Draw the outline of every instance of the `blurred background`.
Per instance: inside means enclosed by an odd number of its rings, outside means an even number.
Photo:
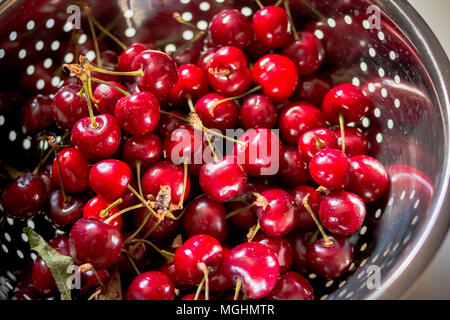
[[[406,299],[450,299],[450,233],[432,262],[413,287],[408,290],[406,294],[401,298]],[[448,57],[450,53],[450,21],[449,17],[450,9],[450,0],[407,0],[421,15],[433,31],[445,49]]]

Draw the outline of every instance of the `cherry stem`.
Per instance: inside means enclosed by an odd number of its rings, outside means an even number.
[[[208,133],[206,132],[204,132],[204,134],[207,140],[209,146],[211,150],[212,154],[214,158],[214,160],[216,163],[219,162],[219,158],[218,158],[217,154],[210,137]]]
[[[144,243],[148,245],[156,251],[168,261],[170,261],[169,262],[173,260],[174,254],[168,251],[164,250],[162,250],[158,247],[152,242],[148,240],[144,239],[135,239],[129,242],[134,243],[140,244],[138,243]]]
[[[228,76],[230,74],[230,70],[228,69],[209,68],[208,71],[211,74],[217,76]]]
[[[103,210],[100,211],[100,217],[104,218],[108,216],[110,210],[117,206],[123,202],[123,199],[121,198],[119,198],[108,206]]]
[[[139,194],[142,198],[144,198],[142,189],[141,180],[141,169],[142,163],[141,161],[137,161],[136,163],[137,181],[138,186]]]
[[[319,11],[312,5],[310,4],[308,0],[301,0],[302,3],[318,17],[319,17],[322,21],[325,17],[326,16]]]
[[[99,289],[91,295],[88,299],[88,301],[92,300],[101,293],[102,289]]]
[[[339,122],[341,135],[342,143],[342,152],[345,153],[346,149],[345,129],[345,127],[344,116],[341,112],[341,114],[339,114]]]
[[[192,99],[193,98],[189,95],[186,96],[186,97],[188,105],[190,112],[195,113],[195,109]]]
[[[113,71],[100,68],[93,65],[91,65],[90,68],[94,71],[105,74],[115,75],[122,76],[136,76],[140,77],[143,75],[143,71],[142,70],[130,71],[127,72]]]
[[[125,213],[136,209],[144,207],[144,205],[142,204],[137,204],[139,205],[130,206],[132,207],[125,208],[119,211],[104,221],[105,224],[108,224],[113,220]]]
[[[178,22],[200,32],[204,32],[202,30],[198,29],[199,28],[195,25],[189,22],[182,18],[182,17],[179,12],[174,12],[172,15],[173,18]]]
[[[322,186],[319,186],[316,190],[317,192],[321,192],[322,194],[322,192],[326,194],[329,194],[330,192],[331,191],[326,188]]]
[[[92,76],[91,80],[97,83],[104,84],[109,86],[113,88],[121,93],[126,96],[131,96],[131,94],[117,86],[113,84],[103,80],[93,77]]]
[[[159,219],[158,215],[157,214],[144,198],[130,185],[127,185],[127,187],[142,203],[155,217]]]
[[[35,175],[39,173],[40,169],[42,166],[48,159],[53,152],[53,150],[51,147],[50,149],[44,157],[42,157],[42,158],[36,167],[32,172]],[[66,131],[62,137],[61,135],[61,141],[64,141],[68,136],[70,132],[68,131]],[[44,150],[42,145],[42,149],[40,150]],[[42,141],[44,141],[43,139]],[[47,140],[48,142],[48,139]]]
[[[318,236],[320,233],[320,231],[318,230],[316,230],[311,238],[309,242],[309,244],[311,244],[317,240]]]
[[[290,9],[289,0],[281,0],[277,2],[283,1],[285,10],[288,16],[290,22],[291,28],[295,42],[299,40],[299,38],[294,22]]]
[[[203,277],[199,285],[198,286],[194,299],[194,300],[198,300],[200,294],[202,290],[203,286],[205,282],[205,277]]]
[[[85,97],[87,102],[90,120],[91,122],[90,126],[94,129],[98,128],[99,124],[95,121],[95,117],[93,111],[91,103],[91,98],[90,96],[92,92],[92,88],[90,88],[90,80],[83,82],[83,87],[85,92]],[[86,92],[89,92],[89,97],[87,94],[86,96]]]
[[[0,161],[0,167],[5,170],[11,179],[15,179],[21,175],[23,173],[16,169],[8,165],[7,165]]]
[[[256,201],[244,207],[238,209],[231,212],[226,215],[226,219],[230,218],[234,216],[251,208],[256,205],[257,202]]]
[[[303,198],[302,204],[308,212],[314,221],[317,226],[318,229],[322,235],[325,241],[326,245],[331,245],[332,243],[325,232],[322,226],[313,212],[311,208],[308,203],[309,197],[310,199],[310,193]]]
[[[259,7],[260,9],[264,8],[264,6],[261,2],[260,0],[255,0],[255,1]]]
[[[260,225],[259,220],[258,222],[254,227],[250,228],[250,229],[248,237],[248,242],[252,242],[253,238],[255,237],[257,233],[260,229]]]
[[[325,142],[321,139],[316,136],[317,135],[312,134],[313,139],[316,141],[316,147],[319,149],[323,149],[325,146]]]
[[[164,111],[165,110],[160,110],[160,113],[168,116],[173,117],[182,121],[184,121],[188,123],[189,123],[189,120],[180,116],[177,115],[170,112]]]
[[[120,47],[124,50],[128,49],[127,48],[127,46],[115,36],[108,30],[105,28],[92,16],[91,19],[93,23],[101,32],[105,34],[110,38]]]
[[[142,274],[141,273],[134,261],[133,258],[132,254],[130,254],[127,250],[123,249],[120,250],[125,253],[130,263],[137,274],[138,275]]]
[[[145,234],[143,238],[145,238],[149,237],[152,232],[157,228],[159,224],[162,220],[160,220],[158,219],[149,231]],[[152,215],[147,215],[150,216]]]
[[[101,58],[100,51],[95,30],[93,23],[93,15],[90,7],[89,6],[85,6],[85,9],[88,19],[89,26],[92,38],[93,38],[95,53],[96,51],[97,62],[100,68],[101,66],[102,68],[102,62]]]
[[[240,95],[233,97],[226,98],[213,103],[209,109],[210,114],[213,116],[214,114],[214,109],[220,104],[225,102],[237,100],[247,96],[253,93],[262,89],[262,87],[260,86],[256,86],[250,90]]]
[[[238,281],[237,281],[235,290],[234,299],[232,300],[238,300],[239,296],[240,289],[242,284],[242,279],[238,279]]]
[[[201,262],[199,263],[198,264],[198,268],[204,273],[205,291],[205,300],[209,300],[209,274],[208,269],[205,263]]]
[[[48,138],[48,142],[51,148],[52,148],[55,155],[56,162],[57,166],[59,179],[60,183],[61,192],[63,197],[63,202],[64,204],[68,202],[69,199],[68,198],[64,190],[64,186],[62,177],[60,163],[57,149],[55,137],[51,136],[49,137]]]

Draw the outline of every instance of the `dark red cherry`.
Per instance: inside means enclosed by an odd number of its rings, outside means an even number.
[[[231,46],[227,46],[221,48],[214,52],[214,54],[209,62],[207,74],[209,82],[214,91],[225,96],[237,96],[243,94],[250,86],[252,82],[252,74],[247,61],[245,53],[239,48]]]
[[[119,147],[121,140],[121,130],[118,121],[111,114],[102,114],[94,117],[97,127],[92,126],[90,117],[83,118],[76,122],[71,132],[71,140],[74,146],[83,154],[85,158],[91,161],[97,161],[108,158],[115,154]]]
[[[173,261],[169,262],[170,261],[165,260],[161,266],[160,271],[168,276],[172,281],[175,287],[176,288],[181,289],[186,288],[190,286],[189,284],[183,281],[180,276],[177,272],[174,265]]]
[[[141,43],[134,43],[131,45],[123,51],[119,57],[118,64],[118,70],[123,72],[136,71],[132,69],[132,64],[137,55],[144,51],[148,50],[149,48],[145,45]]]
[[[46,64],[48,60],[41,59],[30,65],[33,66],[33,72],[31,73],[29,68],[22,68],[23,71],[21,76],[19,72],[19,79],[20,87],[24,90],[29,92],[33,94],[53,94],[58,91],[57,85],[59,84],[52,81],[56,72],[57,64],[50,58],[51,65],[48,68]],[[1,47],[5,48],[4,46]]]
[[[297,207],[292,196],[287,191],[280,189],[272,189],[265,191],[261,195],[269,202],[266,208],[259,206],[254,207],[256,211],[262,231],[269,236],[282,236],[288,233],[294,229],[298,222],[298,218]]]
[[[361,155],[350,158],[352,168],[351,175],[351,181],[349,187],[350,190],[361,197],[366,202],[372,202],[378,200],[386,191],[389,185],[389,178],[385,168],[377,159],[364,155]]]
[[[114,201],[121,197],[124,193],[132,178],[132,172],[129,166],[125,163],[119,160],[113,159],[108,159],[96,163],[91,169],[89,176],[89,185],[94,192],[106,199]]]
[[[310,245],[307,252],[307,257],[309,266],[316,275],[328,278],[337,278],[347,272],[353,259],[353,246],[347,238],[339,236],[327,236],[332,243],[330,244],[326,242],[323,238],[317,240]]]
[[[16,178],[15,180],[5,187],[1,199],[1,203],[6,213],[13,217],[23,217],[25,218],[33,216],[39,211],[44,204],[47,198],[46,186],[40,177],[30,173],[25,173]]]
[[[263,88],[263,93],[267,96],[274,102],[278,103],[283,102],[289,98],[294,92],[298,82],[298,72],[294,63],[288,58],[284,56],[276,54],[270,54],[263,57],[256,62],[252,70],[253,80]]]
[[[291,33],[289,25],[289,18],[285,10],[276,6],[269,6],[261,9],[253,16],[253,30],[258,40],[267,48],[277,48],[286,44],[291,38]]]
[[[296,89],[293,95],[294,99],[301,101],[305,101],[317,106],[321,106],[324,98],[331,88],[328,80],[321,76],[315,75],[309,76],[300,78]]]
[[[304,274],[310,272],[307,256],[307,251],[310,244],[311,239],[312,235],[312,232],[294,232],[289,235],[289,240],[293,249],[293,268],[294,270]]]
[[[50,270],[47,265],[41,257],[42,256],[38,256],[32,265],[31,274],[32,283],[35,290],[42,295],[48,295],[57,289],[57,287],[53,276]],[[66,256],[70,256],[70,251],[66,248],[59,248],[55,249],[58,253]]]
[[[90,294],[92,290],[102,285],[101,284],[98,278],[100,278],[100,280],[103,284],[108,283],[111,277],[110,273],[105,269],[94,270],[90,269],[81,273],[82,279],[80,292],[82,295],[86,295]]]
[[[80,193],[87,190],[89,187],[89,174],[90,170],[89,163],[84,157],[80,151],[74,148],[66,148],[58,152],[58,156],[60,165],[62,182],[65,192],[70,193]],[[56,158],[52,165],[52,182],[60,187],[60,178]]]
[[[173,300],[175,297],[175,292],[173,283],[167,275],[161,272],[157,271],[151,271],[140,274],[136,277],[132,282],[126,294],[126,300]]]
[[[116,104],[114,112],[116,118],[122,128],[127,132],[134,135],[144,135],[150,133],[157,127],[160,117],[160,106],[158,101],[152,93],[148,92],[140,92],[127,97],[121,98]]]
[[[369,151],[369,141],[362,130],[358,128],[354,127],[350,127],[346,126],[344,130],[345,130],[345,153],[350,157],[367,154]],[[342,138],[340,129],[335,129],[335,133],[338,139],[338,148],[342,148]]]
[[[195,111],[200,118],[204,126],[211,129],[217,129],[223,132],[227,129],[232,129],[236,127],[239,121],[239,109],[237,104],[233,101],[228,101],[221,103],[216,106],[213,105],[221,100],[226,98],[226,97],[216,93],[209,93],[203,97],[195,103]]]
[[[138,81],[138,86],[141,91],[147,91],[155,95],[157,99],[167,97],[172,89],[176,84],[178,79],[177,66],[174,60],[166,54],[162,52],[153,50],[145,50],[138,54],[133,61],[132,66],[133,71],[142,68],[143,70],[143,74]]]
[[[198,66],[206,73],[207,73],[209,68],[212,57],[214,57],[214,55],[217,49],[215,48],[209,48],[202,52],[199,57],[196,64]]]
[[[126,246],[125,249],[127,252],[122,251],[119,257],[118,264],[118,269],[121,274],[131,275],[136,273],[135,269],[132,263],[133,262],[138,269],[142,269],[144,265],[149,254],[149,250],[150,250],[144,242],[140,242],[134,243],[132,242]],[[131,234],[127,233],[123,235],[123,239],[127,239]],[[129,260],[132,259],[132,262]]]
[[[56,93],[52,103],[52,108],[51,113],[53,121],[60,127],[63,129],[71,129],[76,122],[80,119],[89,115],[88,107],[85,98],[77,94],[81,91],[82,85],[72,84],[63,87]]]
[[[216,45],[225,46],[229,45],[244,49],[248,47],[252,41],[253,35],[252,25],[249,19],[236,9],[231,9],[229,10],[223,10],[213,17],[209,29],[213,41]]]
[[[59,248],[69,248],[68,238],[69,240],[69,238],[67,234],[57,234],[59,235],[55,235],[52,239],[50,239],[48,243],[51,247],[56,249]]]
[[[315,215],[318,216],[319,211],[319,207],[322,200],[322,194],[314,189],[313,187],[307,186],[298,186],[290,192],[293,197],[298,207],[298,219],[299,221],[297,227],[300,229],[309,229],[315,227],[315,223],[311,216],[305,208],[303,204],[303,201],[306,196],[309,196],[308,200],[308,204]]]
[[[269,98],[261,94],[257,94],[249,97],[243,102],[240,108],[240,112],[241,122],[245,129],[255,128],[266,128],[271,129],[276,125],[277,119],[277,110]]]
[[[187,207],[183,217],[183,228],[188,237],[199,234],[205,234],[213,237],[222,243],[226,238],[227,234],[225,214],[226,216],[225,208],[222,203],[212,200],[205,196],[198,198],[191,201]]]
[[[233,288],[234,284],[230,277],[228,275],[224,267],[224,263],[222,261],[222,264],[219,269],[209,275],[209,290],[215,292],[224,292]],[[230,252],[230,249],[223,247],[224,262]]]
[[[181,223],[181,220],[174,220],[167,217],[165,219],[158,223],[158,219],[146,208],[144,207],[136,210],[133,214],[133,219],[136,227],[138,227],[145,222],[146,218],[147,221],[143,228],[141,233],[144,235],[148,235],[148,239],[156,240],[167,239],[174,235],[174,234],[178,229]],[[147,219],[149,214],[151,217]],[[156,223],[158,225],[155,227]]]
[[[211,162],[204,164],[201,169],[199,175],[199,181],[201,189],[207,196],[216,201],[223,202],[234,199],[244,194],[247,184],[247,175],[242,165],[238,164],[237,159],[232,156],[227,156],[215,164]]]
[[[276,286],[272,291],[265,299],[272,300],[314,300],[314,294],[312,286],[309,283],[302,275],[296,272],[291,271],[281,275]]]
[[[200,283],[201,279],[203,278],[204,274],[199,264],[202,263],[212,272],[217,271],[221,266],[223,262],[224,256],[222,247],[216,239],[207,235],[195,235],[187,240],[176,250],[173,261],[177,272],[183,280],[193,285]]]
[[[251,242],[241,244],[233,248],[224,262],[224,267],[229,277],[236,283],[240,280],[242,283],[241,291],[250,299],[259,299],[268,295],[276,285],[279,274],[279,267],[277,258],[274,252],[266,246],[259,243]]]
[[[141,162],[143,166],[144,170],[154,163],[160,160],[162,156],[162,143],[160,139],[157,135],[153,134],[147,134],[149,135],[138,136],[134,136],[127,139],[123,145],[122,150],[122,157],[125,162],[135,167],[137,162]]]
[[[332,131],[328,129],[324,128],[318,128],[316,129],[310,130],[302,134],[298,142],[298,149],[303,160],[309,162],[317,152],[323,149],[338,149],[338,139],[336,134]]]
[[[117,103],[120,99],[124,97],[123,93],[112,87],[106,84],[98,84],[94,91],[93,96],[98,102],[96,105],[97,111],[101,114],[114,114],[114,110]],[[126,92],[126,88],[121,84],[117,82],[112,81],[108,82],[113,85],[118,87]]]
[[[362,92],[361,88],[349,83],[344,83],[330,90],[325,97],[322,104],[322,112],[327,121],[335,124],[339,124],[339,115],[342,114],[346,123],[353,122],[357,122],[361,120],[361,118],[368,114],[371,108],[371,102]]]
[[[320,40],[316,38],[313,32],[307,31],[300,31],[297,33],[299,39],[290,41],[283,49],[282,53],[296,64],[300,76],[310,75],[316,72],[322,64],[325,58],[325,51]]]
[[[103,222],[113,215],[118,212],[118,207],[114,207],[108,210],[105,215],[104,210],[108,208],[113,202],[104,198],[100,196],[95,196],[88,201],[84,207],[82,214],[83,218],[89,218],[97,220]],[[107,223],[119,230],[123,227],[122,217],[120,216]]]
[[[293,260],[293,251],[292,247],[290,243],[286,238],[269,236],[259,233],[253,239],[254,242],[260,243],[270,248],[274,252],[277,257],[280,269],[280,273],[286,272],[291,268]]]
[[[340,150],[332,149],[323,149],[315,154],[311,160],[309,165],[309,169],[311,176],[316,183],[328,189],[337,190],[343,189],[347,187],[350,181],[351,165],[350,159]]]
[[[320,110],[310,103],[304,102],[295,102],[284,107],[279,116],[278,126],[280,129],[281,138],[286,142],[292,145],[297,145],[301,135],[310,130],[317,128],[321,128],[326,126],[325,119]]]
[[[169,115],[161,114],[161,115],[157,130],[156,130],[160,137],[163,139],[170,135],[171,132],[183,124],[185,124],[185,121],[183,121],[173,116]],[[181,118],[185,118],[185,115],[177,111],[171,111],[169,112]]]
[[[94,219],[83,218],[76,222],[70,231],[69,238],[70,253],[75,263],[81,265],[81,264],[90,263],[97,269],[108,268],[117,262],[122,248],[122,236],[119,230],[109,225]]]
[[[242,201],[231,201],[226,203],[227,213],[230,213],[237,210],[240,210],[240,212],[228,218],[232,224],[242,229],[247,230],[254,226],[257,222],[257,217],[251,207],[244,210],[241,210],[249,205]]]
[[[196,293],[192,293],[188,294],[182,297],[180,300],[195,300]],[[204,294],[202,293],[200,293],[197,298],[197,300],[206,300],[206,298]]]
[[[295,187],[306,183],[310,180],[310,176],[308,171],[308,167],[301,156],[297,148],[290,146],[283,147],[283,152],[280,165],[280,169],[277,176],[280,180],[282,184],[288,187]]]
[[[280,166],[280,160],[283,154],[283,147],[277,134],[273,131],[263,128],[256,129],[248,129],[238,140],[247,144],[246,145],[236,144],[234,148],[234,154],[239,162],[237,163],[245,164],[245,168],[248,175],[254,177],[274,175],[278,173]]]
[[[49,206],[48,217],[51,219],[52,223],[60,229],[64,230],[70,227],[83,216],[83,208],[86,202],[83,198],[75,196],[68,196],[66,203],[64,200],[63,195],[61,190],[57,190],[52,192],[49,199]]]
[[[31,132],[45,128],[53,124],[53,120],[51,115],[52,105],[52,99],[48,96],[41,95],[37,95],[28,99],[24,104],[21,109],[21,114],[22,126],[27,132]]]

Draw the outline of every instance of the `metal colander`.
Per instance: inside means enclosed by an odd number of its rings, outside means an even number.
[[[363,120],[362,125],[367,128],[372,152],[387,168],[391,178],[391,188],[384,200],[369,206],[365,222],[359,233],[351,237],[355,247],[355,258],[349,272],[340,279],[323,280],[312,274],[307,275],[314,286],[316,297],[322,299],[364,299],[397,298],[406,291],[429,263],[448,231],[450,206],[449,114],[450,108],[448,89],[450,70],[448,59],[434,35],[414,9],[405,0],[291,0],[291,8],[298,28],[311,28],[332,52],[325,67],[333,85],[348,81],[361,86],[374,103],[375,107],[371,116]],[[74,61],[74,55],[67,47],[73,33],[68,18],[74,11],[66,12],[69,6],[76,3],[65,0],[12,0],[0,2],[0,95],[8,96],[0,106],[0,152],[2,161],[19,169],[31,169],[38,161],[41,148],[49,148],[45,143],[39,143],[39,137],[26,132],[20,127],[19,110],[24,97],[31,93],[54,93],[60,83],[59,66],[62,61],[69,63]],[[172,17],[172,12],[179,12],[183,18],[201,29],[206,29],[213,15],[225,8],[237,8],[247,16],[258,10],[255,1],[219,0],[119,0],[90,2],[94,15],[127,45],[135,41],[156,43],[158,47],[167,52],[173,52],[194,36],[192,29],[175,21]],[[27,225],[35,229],[47,239],[55,235],[55,230],[42,214],[27,221],[13,220],[0,213],[0,299],[9,298],[23,269],[36,255],[30,252],[26,235],[22,234],[22,228]],[[368,18],[375,11],[367,12],[369,8],[382,10],[379,28],[375,27]],[[378,272],[381,276],[379,286],[368,285],[371,276]],[[77,40],[81,43],[88,41],[89,32],[85,31]],[[96,56],[92,47],[85,55],[92,60]],[[83,17],[81,23],[84,30],[89,30]],[[275,1],[262,1],[271,5]],[[2,180],[0,186],[4,187],[6,181]]]

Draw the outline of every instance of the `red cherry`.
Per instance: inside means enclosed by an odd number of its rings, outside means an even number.
[[[293,269],[299,272],[304,274],[310,272],[307,256],[307,251],[311,241],[312,233],[309,232],[305,233],[294,232],[289,235],[289,240],[293,249]]]
[[[332,131],[328,129],[324,128],[317,128],[306,132],[301,136],[298,142],[298,149],[303,160],[309,162],[314,156],[317,152],[323,149],[338,149],[338,139],[336,134]]]
[[[93,96],[98,102],[96,105],[97,111],[102,114],[106,113],[107,114],[114,114],[114,110],[117,103],[124,95],[116,89],[106,84],[98,84],[94,91]],[[107,82],[113,85],[118,87],[126,92],[126,88],[121,84],[117,82],[111,81]]]
[[[284,107],[281,112],[279,118],[278,126],[280,129],[280,135],[284,141],[292,145],[297,145],[301,135],[310,130],[317,128],[321,128],[326,126],[325,120],[320,110],[313,105],[306,102],[295,102]]]
[[[238,245],[231,250],[229,255],[224,262],[224,267],[228,275],[234,282],[242,281],[242,291],[249,299],[259,299],[264,297],[272,291],[278,281],[279,271],[279,267],[277,258],[273,251],[263,244],[252,242]]]
[[[285,273],[291,268],[293,260],[293,251],[292,247],[290,243],[286,238],[280,237],[273,237],[269,236],[259,233],[253,238],[253,242],[257,242],[262,244],[273,250],[273,251],[277,257],[280,269],[280,273]]]
[[[132,178],[132,172],[129,166],[125,163],[119,160],[113,159],[108,159],[96,163],[91,169],[89,176],[89,185],[94,192],[106,199],[114,201],[121,197],[124,193]]]
[[[286,44],[291,38],[291,34],[289,24],[289,18],[285,10],[276,6],[268,6],[257,11],[253,18],[253,30],[258,40],[267,48],[277,48]]]
[[[189,294],[188,294],[184,296],[179,300],[181,300],[185,301],[186,300],[195,300],[196,293],[191,293]],[[201,293],[197,296],[197,300],[206,300],[205,295],[202,293]]]
[[[253,35],[252,25],[249,19],[236,9],[232,9],[228,10],[224,10],[215,15],[211,21],[209,29],[213,41],[216,45],[225,46],[229,45],[244,49],[248,47],[252,41]]]
[[[149,134],[147,135],[139,136],[135,136],[131,137],[124,142],[122,149],[122,157],[125,162],[135,167],[137,162],[141,162],[144,169],[155,163],[161,159],[162,153],[162,143],[160,139],[157,135],[153,134]]]
[[[234,199],[244,194],[247,183],[247,175],[243,167],[237,163],[237,159],[231,156],[227,156],[217,163],[207,163],[202,166],[199,175],[199,181],[201,189],[207,196],[216,201],[223,202]]]
[[[142,234],[147,236],[149,239],[156,240],[167,239],[171,237],[178,229],[180,225],[181,220],[175,220],[168,218],[166,218],[159,223],[158,220],[147,208],[143,207],[136,210],[133,214],[133,219],[136,226],[138,227],[143,224],[149,214],[150,214],[150,218],[147,221],[142,230]],[[155,228],[155,226],[158,223],[158,224]]]
[[[86,202],[84,198],[73,196],[68,197],[66,203],[64,200],[63,194],[61,190],[57,190],[52,192],[49,199],[49,207],[48,216],[54,225],[60,229],[64,230],[70,227],[83,216],[83,208]]]
[[[70,232],[69,239],[70,252],[75,263],[79,265],[87,263],[91,263],[96,269],[108,268],[117,262],[122,248],[122,234],[114,227],[99,221],[92,219],[83,218],[76,222]]]
[[[384,195],[389,185],[389,178],[385,168],[377,159],[363,155],[355,156],[350,159],[352,168],[351,177],[351,181],[349,189],[361,197],[366,202],[372,202],[377,200]]]
[[[95,129],[92,125],[90,116],[83,118],[76,122],[71,132],[71,140],[74,146],[84,155],[87,160],[96,161],[108,158],[115,154],[119,147],[121,140],[121,129],[116,119],[112,116],[108,114],[103,114],[93,117],[98,126]]]
[[[103,69],[111,71],[116,71],[117,61],[118,58],[116,53],[110,49],[105,51],[101,52],[102,66]],[[118,75],[112,74],[103,73],[95,71],[92,71],[91,74],[92,77],[108,82],[119,82],[120,78]],[[92,82],[92,87],[94,92],[99,83],[96,82]],[[98,64],[97,59],[93,62]]]
[[[144,135],[150,133],[157,127],[160,117],[160,108],[159,103],[155,96],[149,92],[139,92],[128,97],[124,97],[119,100],[115,107],[114,113],[117,120],[122,128],[129,133],[135,135]]]
[[[207,74],[209,69],[211,60],[213,57],[217,49],[215,48],[209,48],[202,52],[199,57],[196,64],[198,66]]]
[[[189,284],[185,283],[178,273],[177,272],[174,265],[173,261],[169,262],[170,261],[165,260],[161,266],[160,271],[168,276],[172,281],[175,287],[179,289],[181,288],[182,289],[190,286]]]
[[[324,98],[331,88],[328,80],[321,76],[313,75],[312,76],[302,77],[299,80],[299,82],[293,96],[295,100],[308,102],[314,105],[321,106]]]
[[[134,71],[132,68],[132,64],[137,55],[144,51],[148,50],[149,48],[145,45],[141,43],[134,43],[131,45],[123,51],[119,57],[118,64],[118,70],[124,72]]]
[[[51,247],[56,249],[59,248],[69,248],[69,244],[68,242],[69,238],[67,234],[57,234],[59,235],[55,235],[52,239],[50,239],[48,243]]]
[[[183,124],[185,124],[185,122],[173,116],[169,115],[162,114],[159,123],[157,130],[157,132],[162,139],[163,139],[170,135],[173,130],[174,130]],[[186,117],[181,113],[177,111],[171,111],[170,113],[182,118]]]
[[[291,271],[281,275],[276,286],[272,291],[265,299],[272,300],[314,300],[314,294],[313,289],[307,280],[303,276],[296,272]]]
[[[345,153],[350,157],[367,154],[369,151],[369,141],[362,130],[358,128],[354,127],[349,127],[347,126],[344,128],[345,132]],[[338,148],[342,148],[342,138],[340,129],[335,129],[335,133],[338,139]]]
[[[180,88],[186,95],[190,95],[196,99],[204,95],[208,92],[209,86],[207,78],[205,74],[202,69],[195,65],[191,64],[186,64],[178,67],[178,79],[177,86],[180,86]]]
[[[362,225],[366,214],[365,206],[363,200],[355,194],[345,191],[331,193],[324,197],[320,205],[319,212],[319,218],[324,227],[334,234],[345,236],[351,235],[357,232]]]
[[[32,283],[33,287],[36,291],[42,295],[48,295],[57,289],[57,287],[53,276],[50,270],[47,265],[41,257],[42,256],[38,256],[32,265],[31,274]],[[67,248],[56,248],[56,251],[60,254],[70,257],[70,253]]]
[[[229,277],[224,267],[224,263],[222,261],[222,264],[219,269],[209,275],[209,290],[215,292],[223,292],[231,289],[235,286],[233,282]],[[230,249],[223,247],[224,262],[228,256],[230,252]]]
[[[175,293],[174,286],[172,282],[168,276],[161,272],[155,271],[151,271],[140,274],[136,277],[132,282],[126,294],[126,300],[173,300],[175,297]]]
[[[343,189],[348,186],[350,181],[351,165],[350,159],[340,150],[332,149],[323,149],[315,154],[311,160],[309,166],[310,173],[315,182],[328,189],[337,190]]]
[[[309,229],[315,227],[315,223],[311,216],[308,212],[303,205],[303,201],[306,196],[309,196],[308,203],[313,213],[317,216],[319,212],[319,207],[322,200],[322,194],[313,188],[309,186],[299,186],[291,191],[291,195],[293,196],[294,200],[298,207],[298,219],[299,221],[297,227],[300,229]]]
[[[270,129],[274,127],[277,121],[277,110],[269,98],[260,94],[249,96],[243,103],[240,108],[240,115],[242,124],[245,129],[255,128],[265,128]]]
[[[290,146],[283,147],[283,152],[280,165],[280,169],[277,176],[280,180],[282,184],[288,187],[295,187],[307,183],[310,179],[310,177],[307,165],[302,158],[297,148]]]
[[[80,193],[87,190],[89,187],[89,174],[90,170],[88,161],[84,157],[79,150],[72,148],[66,148],[58,152],[58,155],[61,172],[61,178],[65,192],[70,193]],[[60,178],[56,158],[52,165],[52,182],[60,187]]]
[[[227,129],[232,129],[236,127],[239,121],[239,109],[237,104],[233,101],[226,101],[217,105],[218,106],[213,107],[217,102],[226,98],[226,97],[216,93],[209,93],[196,102],[195,107],[195,111],[200,118],[204,126],[211,129],[217,129],[223,132]]]
[[[270,54],[263,57],[257,61],[252,70],[253,76],[253,80],[263,88],[263,93],[270,98],[274,102],[279,103],[288,99],[294,92],[298,82],[298,72],[294,63],[287,57],[276,54]]]
[[[21,109],[21,113],[22,127],[27,131],[25,132],[39,130],[47,127],[53,124],[53,120],[51,115],[52,105],[52,99],[48,96],[41,95],[37,95],[28,99],[24,104]]]
[[[118,207],[114,207],[108,210],[106,216],[102,216],[103,214],[103,210],[107,209],[113,202],[106,199],[100,196],[95,196],[88,201],[85,206],[83,210],[82,216],[85,218],[89,218],[97,220],[103,222],[113,215],[118,212]],[[118,216],[119,217],[112,219],[108,224],[120,230],[123,226],[122,217]]]
[[[176,250],[173,261],[177,272],[183,280],[193,285],[200,283],[200,282],[204,275],[199,264],[202,263],[206,265],[211,272],[217,271],[223,263],[224,256],[222,247],[218,241],[212,237],[207,235],[195,235],[187,240]]]
[[[247,230],[254,226],[257,222],[257,217],[251,207],[244,210],[241,210],[249,205],[242,201],[231,201],[227,203],[227,212],[230,213],[236,210],[240,210],[241,211],[240,212],[228,218],[233,225],[241,229]]]
[[[90,292],[101,285],[98,278],[99,278],[102,283],[108,283],[110,279],[111,276],[108,271],[104,269],[94,270],[90,269],[81,273],[82,279],[81,287],[80,292],[82,295],[86,295],[92,293]]]
[[[322,238],[312,243],[308,248],[307,255],[309,266],[316,275],[328,278],[337,278],[347,272],[353,259],[353,246],[347,238],[338,236],[327,236],[332,243],[331,245]]]
[[[57,125],[63,129],[71,129],[76,122],[80,119],[89,115],[88,107],[86,100],[82,97],[77,94],[83,89],[81,85],[72,84],[63,87],[56,93],[52,103],[52,109],[51,113],[53,120]]]

